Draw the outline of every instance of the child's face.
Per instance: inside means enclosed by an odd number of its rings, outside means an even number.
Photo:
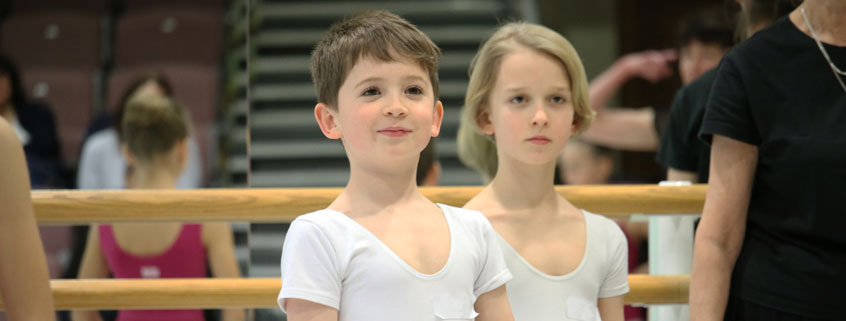
[[[337,109],[331,109],[321,103],[316,108],[316,114],[322,130],[327,137],[335,139],[340,138],[343,142],[352,166],[371,166],[378,170],[415,166],[421,152],[431,138],[439,134],[443,111],[441,101],[435,101],[432,85],[426,71],[413,61],[406,59],[389,62],[378,61],[367,57],[362,57],[351,70],[339,90]]]
[[[496,143],[501,161],[503,156],[516,159],[529,164],[546,164],[554,161],[576,128],[573,123],[574,113],[569,78],[562,63],[551,56],[526,49],[520,49],[503,57],[497,79],[489,98],[489,112],[481,116],[480,124],[486,133],[495,135]]]

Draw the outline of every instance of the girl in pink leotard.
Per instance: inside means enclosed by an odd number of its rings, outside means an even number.
[[[91,230],[79,274],[79,278],[104,278],[110,276],[117,278],[204,278],[209,270],[214,277],[239,277],[240,273],[234,254],[233,239],[230,226],[226,223],[183,224],[178,222],[97,224]],[[182,108],[168,98],[153,93],[132,98],[127,104],[122,121],[122,149],[131,167],[127,179],[129,187],[140,189],[173,189],[184,168],[187,155],[186,139],[188,130]],[[118,313],[117,321],[166,320],[204,321],[203,310],[123,310]],[[97,311],[74,311],[73,320],[100,320]],[[224,310],[223,320],[244,320],[244,310]]]

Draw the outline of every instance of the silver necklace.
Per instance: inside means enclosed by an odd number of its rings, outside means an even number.
[[[822,54],[828,63],[835,77],[845,92],[846,92],[846,85],[840,76],[842,75],[846,76],[846,72],[841,70],[833,63],[820,40],[818,38],[808,18],[803,5],[803,7],[800,9],[806,24],[811,34]]]

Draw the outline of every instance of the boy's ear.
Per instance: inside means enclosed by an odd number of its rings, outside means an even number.
[[[492,123],[489,110],[485,109],[478,114],[477,120],[477,125],[485,134],[490,135],[494,135],[495,129]]]
[[[574,114],[573,122],[571,126],[571,133],[575,133],[578,132],[579,129],[581,124],[581,118],[577,115]]]
[[[431,137],[437,137],[439,134],[444,114],[443,104],[439,99],[435,105],[433,113],[433,120],[431,132]]]
[[[330,139],[339,139],[342,137],[337,119],[337,112],[324,103],[318,103],[315,107],[315,117],[321,130],[326,137]]]

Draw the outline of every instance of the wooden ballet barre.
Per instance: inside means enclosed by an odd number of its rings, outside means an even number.
[[[290,222],[299,215],[327,207],[341,192],[342,188],[277,188],[273,189],[217,189],[171,190],[39,190],[31,192],[36,216],[39,224],[86,224],[97,222],[182,221],[231,221],[266,222]],[[707,185],[677,186],[635,185],[596,185],[592,186],[560,186],[555,188],[576,206],[595,213],[617,218],[624,218],[633,213],[650,214],[686,214],[701,213]],[[461,206],[478,193],[482,187],[425,187],[420,190],[434,202],[457,206]]]
[[[276,308],[276,298],[281,287],[281,281],[277,278],[218,279],[104,279],[82,280],[52,280],[51,284],[56,310],[104,310],[127,309],[207,309],[230,308]],[[624,298],[625,304],[654,304],[687,303],[690,275],[645,275],[633,274],[628,276],[631,290]],[[4,306],[0,300],[0,310]]]

